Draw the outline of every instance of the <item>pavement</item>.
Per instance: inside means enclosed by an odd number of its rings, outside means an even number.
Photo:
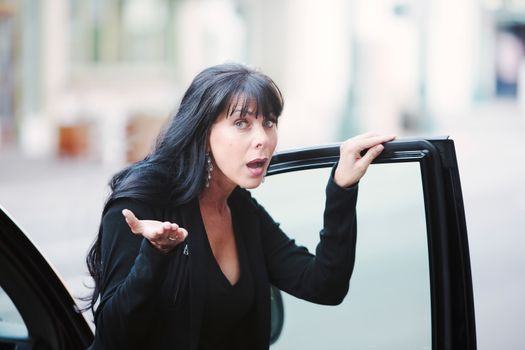
[[[521,141],[525,135],[525,115],[512,103],[501,102],[479,107],[459,118],[451,118],[433,133],[437,135],[448,134],[455,140],[462,184],[469,238],[475,299],[478,342],[478,349],[522,349],[522,314],[525,310],[525,257],[522,250],[525,245],[525,164]],[[105,164],[92,160],[54,159],[30,159],[13,150],[0,150],[0,204],[18,223],[53,265],[75,298],[84,296],[90,291],[86,287],[90,282],[84,262],[87,251],[97,232],[102,207],[108,192],[107,184],[110,178],[122,165],[116,164]]]

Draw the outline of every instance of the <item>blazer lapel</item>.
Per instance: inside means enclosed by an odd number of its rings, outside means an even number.
[[[232,214],[235,215],[247,252],[250,268],[254,278],[255,290],[255,303],[256,319],[254,325],[256,338],[254,342],[257,344],[257,348],[268,348],[270,332],[270,288],[265,263],[264,253],[263,253],[260,235],[265,233],[260,231],[260,222],[254,206],[247,199],[245,194],[240,192],[245,190],[237,188],[232,197],[231,204],[234,209]]]
[[[184,244],[186,244],[184,254],[187,254],[189,258],[190,304],[190,339],[191,349],[197,349],[199,341],[200,329],[202,318],[207,286],[207,267],[210,263],[205,252],[207,245],[207,239],[197,198],[181,208],[181,214],[184,225],[188,232],[188,236]]]

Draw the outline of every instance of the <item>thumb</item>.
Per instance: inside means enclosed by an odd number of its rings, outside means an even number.
[[[123,211],[122,209],[122,214],[124,215],[126,223],[128,224],[132,232],[136,234],[142,233],[141,230],[141,222],[137,218],[132,211],[128,209],[124,209]]]

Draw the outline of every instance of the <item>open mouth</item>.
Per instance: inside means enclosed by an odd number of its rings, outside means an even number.
[[[250,168],[253,169],[263,168],[266,162],[265,160],[255,160],[250,162],[246,165]]]
[[[247,166],[252,175],[252,176],[259,177],[263,176],[265,171],[265,167],[267,162],[267,158],[260,158],[250,161],[247,165]]]

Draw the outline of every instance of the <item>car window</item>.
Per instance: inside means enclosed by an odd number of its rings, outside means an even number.
[[[358,233],[356,262],[348,294],[343,303],[337,306],[322,306],[302,301],[283,293],[284,313],[284,327],[280,338],[271,349],[408,349],[431,349],[432,340],[429,263],[424,204],[419,163],[373,164],[359,185],[359,195],[357,211]],[[318,233],[322,226],[325,187],[331,168],[299,171],[270,176],[260,188],[252,192],[259,202],[266,208],[287,234],[314,253],[319,238]]]
[[[0,339],[24,339],[28,338],[28,333],[27,328],[21,316],[16,307],[11,300],[4,290],[0,286]]]

